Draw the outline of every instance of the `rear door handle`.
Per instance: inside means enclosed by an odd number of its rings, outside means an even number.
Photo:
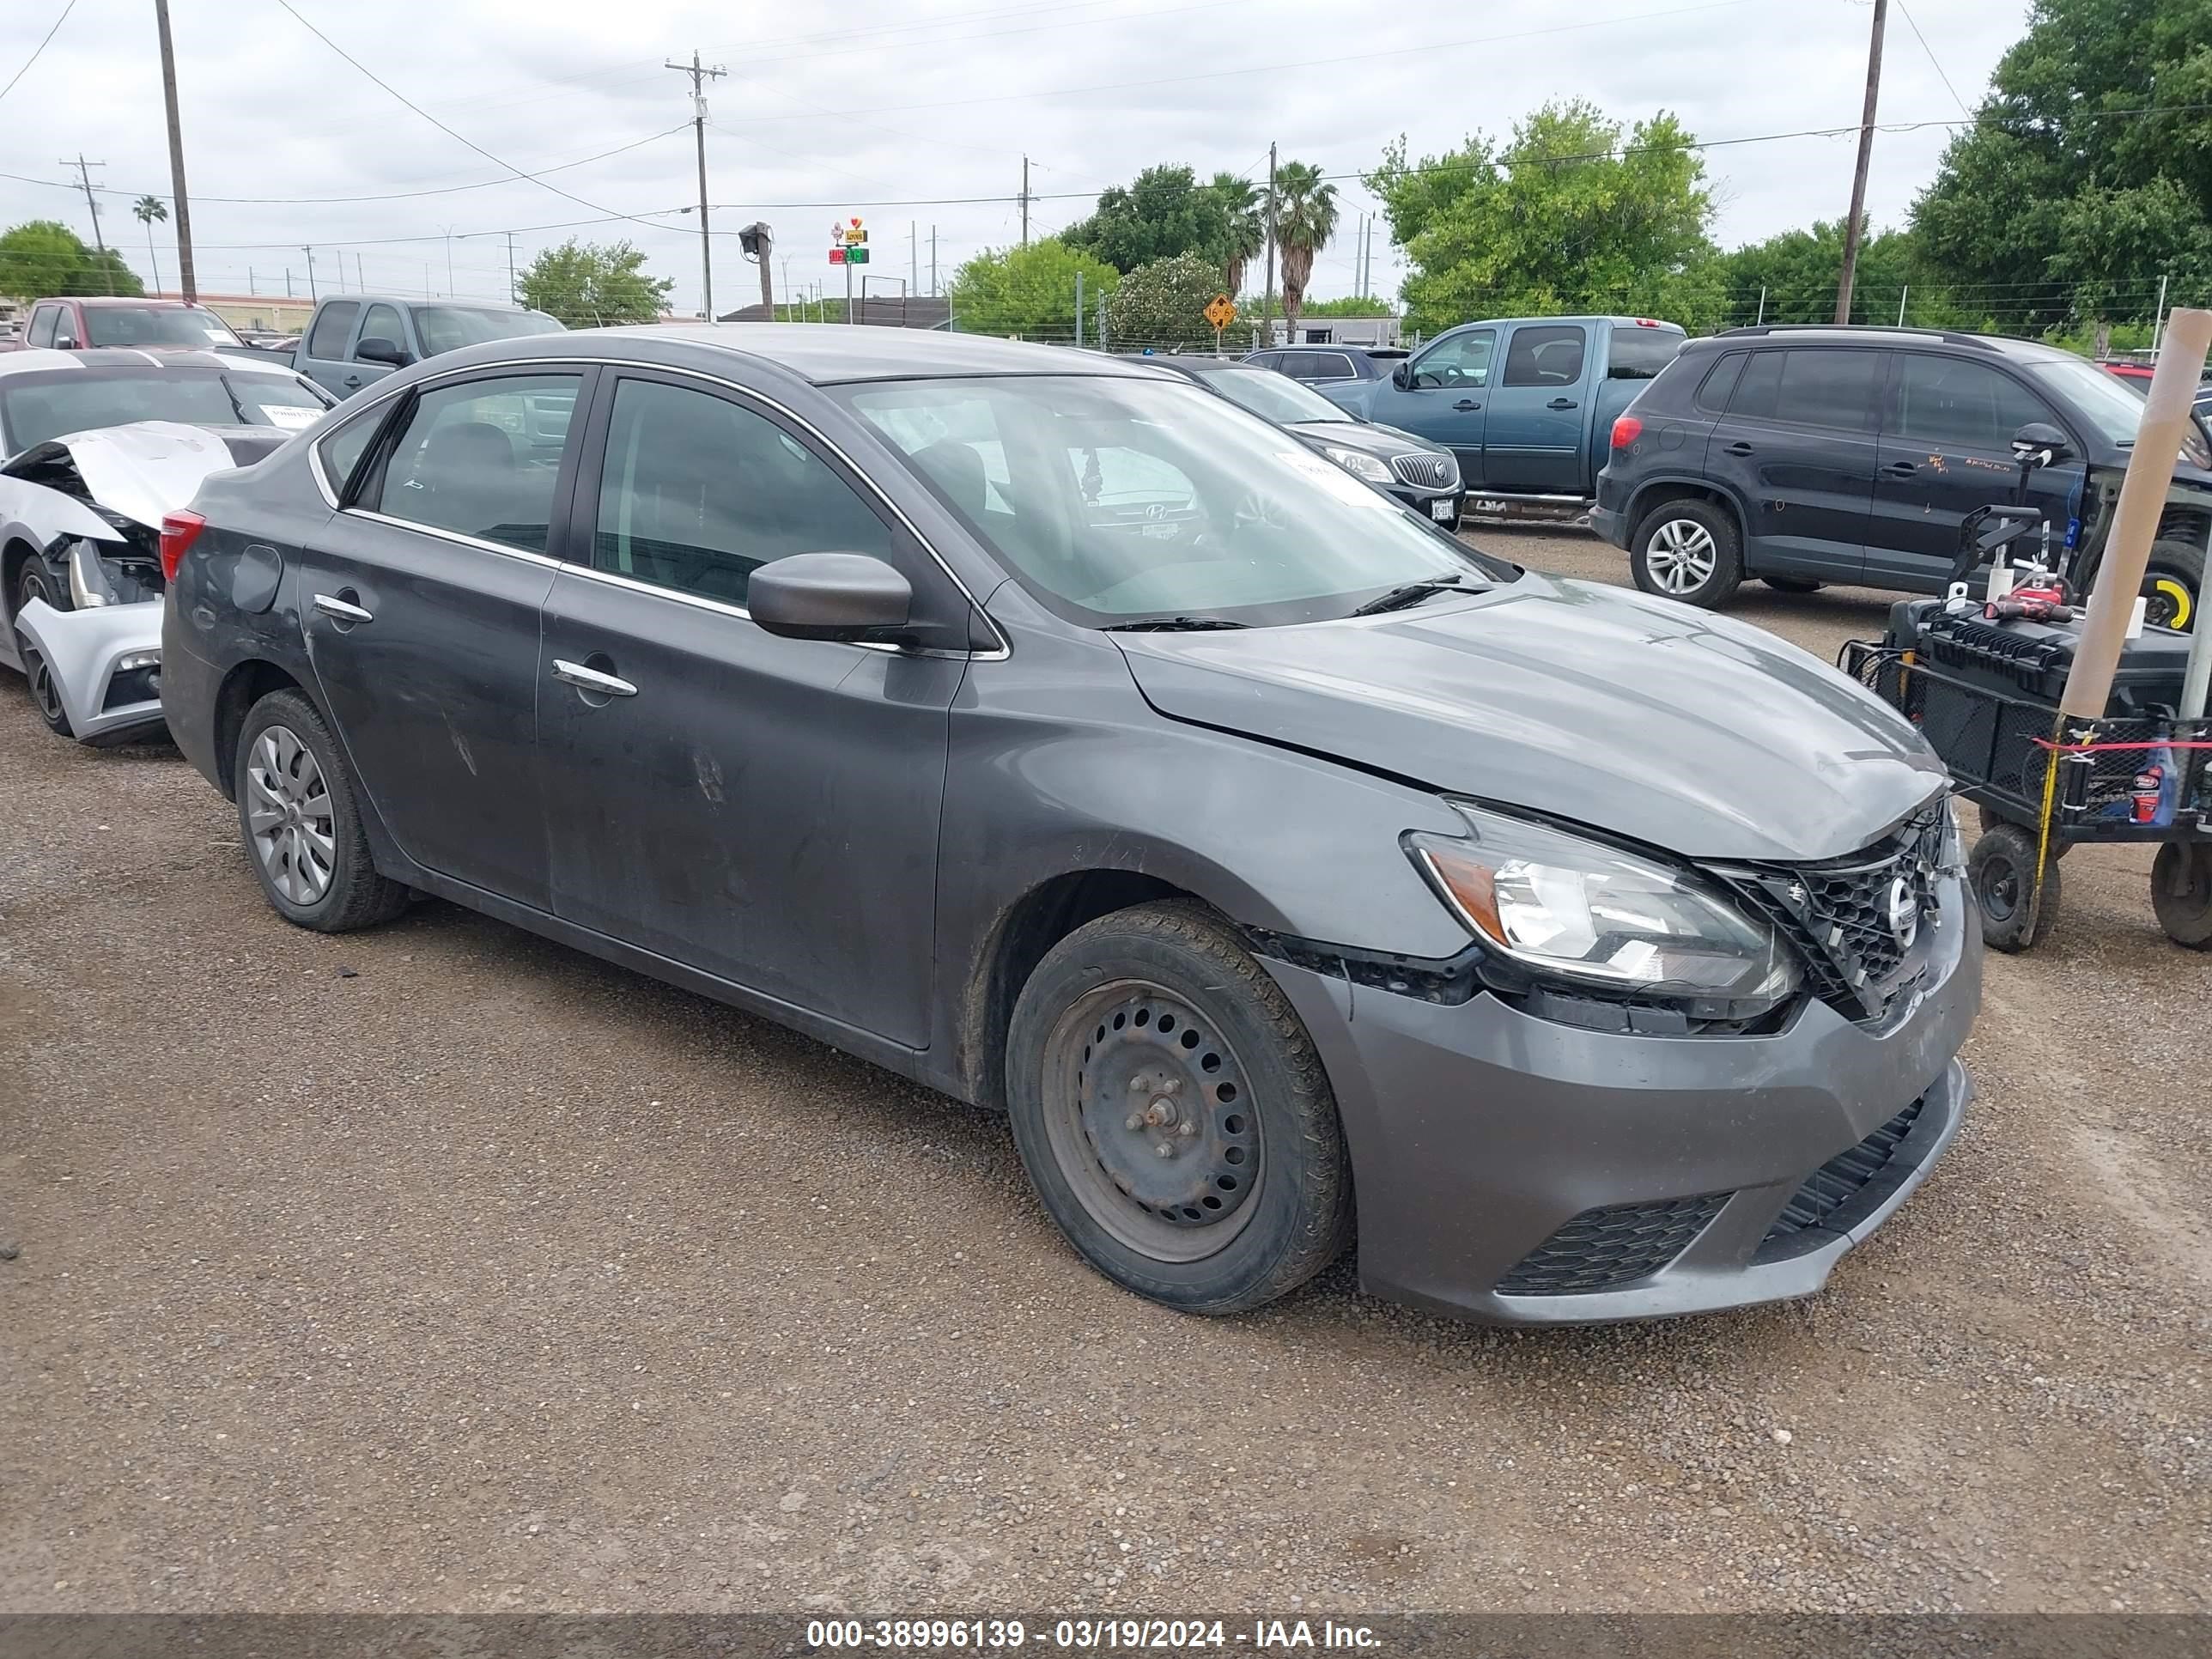
[[[634,696],[639,689],[633,684],[614,675],[562,659],[555,659],[552,672],[555,678],[580,690],[608,696]]]
[[[1553,410],[1566,410],[1578,408],[1578,403],[1575,400],[1564,398],[1555,398],[1548,402],[1547,408]]]
[[[313,607],[320,613],[341,623],[349,624],[366,623],[374,621],[373,612],[345,599],[319,593],[313,596]]]
[[[1744,441],[1736,441],[1725,447],[1724,453],[1733,456],[1748,456],[1753,453],[1753,446]]]
[[[1451,405],[1455,411],[1472,411],[1480,410],[1482,406],[1479,402],[1465,399],[1461,399]]]

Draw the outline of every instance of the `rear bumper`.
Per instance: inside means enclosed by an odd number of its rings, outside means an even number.
[[[159,732],[165,721],[160,697],[161,606],[158,599],[61,611],[34,598],[15,618],[15,626],[46,660],[75,735],[87,743],[112,743]],[[158,659],[150,677],[140,667],[130,671],[141,683],[117,678],[126,659],[150,657]]]
[[[1268,960],[1312,1033],[1334,1085],[1352,1158],[1363,1284],[1380,1295],[1494,1322],[1552,1325],[1670,1316],[1800,1297],[1818,1290],[1843,1255],[1873,1231],[1918,1186],[1954,1136],[1973,1090],[1956,1057],[1980,1003],[1978,923],[1954,884],[1945,906],[1942,945],[1917,1004],[1886,1030],[1862,1026],[1811,1000],[1775,1036],[1659,1037],[1591,1031],[1534,1018],[1487,994],[1455,1006],[1371,988]]]
[[[172,738],[188,761],[217,789],[223,788],[216,748],[218,698],[224,676],[221,669],[190,650],[174,615],[175,603],[173,596],[164,599],[161,635],[164,661],[162,704]]]
[[[1627,546],[1631,527],[1620,512],[1601,506],[1592,507],[1589,516],[1589,526],[1594,532],[1610,544],[1625,550]]]

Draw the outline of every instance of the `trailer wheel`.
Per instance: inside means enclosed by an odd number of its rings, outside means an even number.
[[[2212,842],[2168,842],[2161,846],[2154,863],[2151,881],[2152,906],[2161,927],[2176,943],[2197,951],[2212,950]]]
[[[2062,893],[2061,874],[2055,859],[2044,866],[2040,905],[2030,905],[2037,862],[2037,840],[2016,825],[2002,824],[1984,835],[1971,850],[1967,867],[1968,882],[1980,911],[1985,942],[1993,948],[2013,953],[2031,949],[2045,939],[2059,912]],[[2035,912],[2032,929],[2028,917],[2032,908]]]
[[[2011,822],[1999,816],[1985,805],[1977,804],[1979,829],[1984,836],[2008,824]],[[2063,858],[2075,843],[2054,837],[2050,850],[2050,857],[2054,861]],[[2033,841],[2033,832],[2029,830],[2028,833]]]

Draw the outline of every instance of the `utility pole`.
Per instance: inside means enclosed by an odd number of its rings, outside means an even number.
[[[188,304],[198,300],[188,194],[183,151],[172,37],[167,0],[155,0],[172,174],[173,199],[179,265],[179,297]]]
[[[908,292],[910,295],[919,291],[918,230],[917,222],[910,221],[909,230],[910,258],[910,273]]]
[[[106,166],[105,162],[88,162],[81,153],[76,159],[63,158],[58,165],[75,168],[79,173],[81,187],[85,196],[94,235],[95,246],[100,258],[100,264],[108,294],[113,295],[112,273],[107,264],[104,240],[100,229],[96,200],[88,179],[88,168],[92,166]]]
[[[708,323],[715,321],[712,288],[708,188],[704,143],[704,125],[708,110],[702,89],[707,80],[723,76],[726,72],[723,66],[705,67],[696,47],[689,65],[668,59],[664,66],[690,76],[693,89],[695,138],[696,149],[702,281],[702,315]]]
[[[1024,155],[1022,159],[1022,183],[1019,200],[1021,218],[1021,245],[1025,248],[1029,243],[1029,158]]]
[[[356,250],[356,283],[358,290],[366,293],[367,288],[363,269],[362,254]]]
[[[938,228],[933,223],[932,230],[932,281],[930,292],[933,297],[939,295],[939,273],[937,244]]]
[[[515,301],[516,284],[514,271],[514,233],[510,230],[505,233],[507,246],[507,272],[508,279],[508,299],[511,304]]]
[[[1874,0],[1868,74],[1849,216],[1846,223],[1835,322],[1839,325],[1849,324],[1856,269],[1861,242],[1865,197],[1877,106],[1887,0]]]
[[[1372,240],[1375,226],[1375,218],[1370,215],[1365,224],[1365,246],[1363,258],[1361,297],[1364,299],[1371,297],[1372,282]]]
[[[307,281],[309,284],[311,304],[319,301],[311,246],[303,245],[303,252],[306,256]]]
[[[1272,345],[1272,304],[1273,294],[1276,249],[1276,202],[1277,145],[1271,142],[1268,167],[1268,179],[1265,207],[1266,253],[1266,278],[1264,285],[1260,343],[1264,347]]]

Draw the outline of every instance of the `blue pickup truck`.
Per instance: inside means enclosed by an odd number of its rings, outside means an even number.
[[[1316,390],[1358,416],[1411,432],[1456,453],[1472,510],[1579,514],[1595,499],[1596,475],[1608,459],[1611,424],[1647,382],[1672,360],[1686,337],[1680,326],[1626,316],[1490,319],[1462,325],[1439,335],[1383,379],[1321,385]]]

